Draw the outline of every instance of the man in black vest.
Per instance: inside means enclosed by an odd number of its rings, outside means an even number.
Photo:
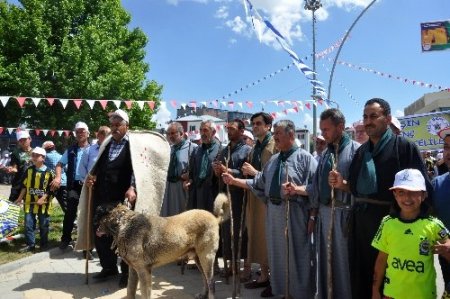
[[[82,184],[81,178],[78,171],[79,167],[78,167],[84,150],[89,147],[88,136],[89,138],[89,130],[87,124],[81,121],[76,123],[74,130],[76,135],[76,143],[71,146],[66,150],[56,166],[55,170],[56,176],[51,185],[53,190],[58,189],[61,184],[62,169],[67,165],[67,204],[66,211],[64,215],[63,226],[63,231],[59,248],[64,251],[72,242],[72,231],[74,227],[74,222],[76,218]]]
[[[131,160],[128,130],[129,119],[127,113],[119,109],[109,117],[112,138],[106,141],[105,148],[98,158],[97,162],[86,180],[86,184],[93,187],[93,210],[95,211],[98,206],[111,204],[116,205],[123,202],[126,198],[133,207],[136,200],[136,193],[133,169]],[[113,240],[112,236],[103,236],[99,237],[95,235],[95,246],[99,257],[102,270],[92,278],[98,280],[105,280],[118,274],[117,263],[117,256],[111,248]],[[119,283],[119,287],[126,287],[128,279],[128,265],[122,260],[121,267],[122,273]]]

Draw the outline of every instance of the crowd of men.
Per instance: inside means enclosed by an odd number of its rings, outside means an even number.
[[[450,228],[450,180],[448,170],[450,166],[450,128],[442,130],[438,135],[445,141],[440,164],[434,163],[432,175],[416,145],[399,134],[400,124],[392,117],[389,102],[375,97],[365,103],[362,120],[353,124],[355,140],[345,131],[346,119],[342,112],[334,108],[323,111],[320,116],[321,135],[314,137],[316,151],[313,155],[296,144],[294,123],[287,119],[274,123],[270,114],[263,112],[256,113],[250,118],[251,132],[247,130],[243,121],[235,118],[226,125],[229,143],[224,145],[215,137],[216,127],[213,121],[202,121],[199,135],[193,140],[188,138],[182,125],[176,122],[169,124],[167,134],[171,149],[166,188],[161,211],[161,216],[172,216],[189,209],[202,209],[212,212],[214,199],[219,192],[228,192],[231,201],[233,226],[230,220],[221,226],[221,243],[218,253],[224,260],[224,269],[221,274],[226,277],[232,275],[232,269],[239,269],[239,281],[247,288],[262,288],[261,297],[281,295],[301,298],[371,298],[374,269],[377,250],[370,246],[382,219],[390,213],[394,198],[389,188],[393,185],[395,174],[404,169],[418,169],[426,179],[427,202],[446,226]],[[57,153],[53,142],[44,142],[45,164],[56,173],[48,190],[56,197],[65,213],[60,247],[63,251],[73,243],[72,234],[83,184],[94,186],[94,207],[106,202],[117,203],[126,198],[133,204],[137,196],[130,156],[131,147],[128,137],[129,116],[121,109],[110,115],[110,127],[100,127],[97,133],[98,141],[93,145],[88,144],[89,129],[86,123],[78,122],[75,126],[76,142],[62,154]],[[28,133],[18,134],[18,147],[12,158],[11,172],[16,174],[13,180],[10,200],[15,202],[23,186],[21,179],[29,164],[32,150]],[[95,238],[95,245],[103,270],[94,277],[97,279],[107,279],[118,274],[117,257],[111,249],[112,237],[103,236]],[[446,284],[450,282],[450,264],[441,257],[440,262]],[[126,286],[128,268],[123,262],[120,286]],[[34,251],[34,244],[27,244],[23,251]],[[252,263],[259,266],[258,274],[252,272]]]

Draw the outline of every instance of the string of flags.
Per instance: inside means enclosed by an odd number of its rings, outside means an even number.
[[[257,85],[266,80],[272,78],[281,73],[285,71],[290,69],[292,66],[296,66],[294,62],[293,62],[281,68],[262,77],[235,90],[234,91],[222,96],[221,99],[226,99],[238,94],[251,87],[257,86]],[[342,37],[332,45],[320,52],[315,55],[317,59],[322,59],[333,52],[335,50],[341,45],[343,41],[343,37]],[[306,56],[302,58],[307,61],[308,57]]]
[[[360,104],[359,102],[352,94],[348,89],[348,88],[345,87],[341,81],[337,81],[338,85],[345,91],[347,95],[355,104],[359,106]],[[329,68],[323,63],[321,64],[328,73],[329,74],[331,74],[331,72]]]
[[[123,100],[111,100],[103,99],[99,100],[85,99],[73,99],[51,98],[30,97],[0,96],[0,101],[4,108],[8,103],[11,99],[15,99],[22,109],[25,103],[28,99],[32,101],[37,108],[41,101],[46,100],[51,107],[58,101],[65,110],[69,102],[74,104],[77,109],[81,109],[80,108],[83,103],[87,103],[92,110],[94,107],[95,103],[98,103],[104,111],[109,103],[112,102],[118,110],[123,102],[127,109],[131,109],[133,104],[135,104],[142,110],[146,104],[152,111],[155,109],[156,102],[152,100],[143,101]]]
[[[254,7],[250,0],[244,0],[244,5],[246,16],[251,18],[253,27],[255,30],[260,41],[261,42],[263,27],[263,23],[266,29],[271,31],[274,34],[275,38],[280,45],[288,54],[293,61],[294,65],[302,72],[313,87],[314,93],[326,98],[326,92],[322,82],[313,78],[317,73],[315,72],[308,66],[299,57],[291,48],[286,40],[280,32],[275,28],[271,22],[266,19],[264,19]]]
[[[346,66],[353,69],[368,72],[383,77],[397,80],[414,85],[423,87],[434,88],[441,90],[443,90],[450,91],[450,87],[445,87],[439,84],[427,83],[417,80],[407,78],[387,73],[378,71],[373,69],[360,66],[350,63],[343,61],[337,61],[338,64]],[[329,58],[328,59],[329,61],[333,61]]]

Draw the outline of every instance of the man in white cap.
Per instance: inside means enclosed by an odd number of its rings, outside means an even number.
[[[369,140],[369,136],[367,134],[365,130],[364,123],[362,120],[356,121],[358,122],[353,123],[353,127],[355,132],[354,140],[361,144],[362,144]]]
[[[92,199],[93,211],[96,211],[97,207],[101,206],[111,205],[115,206],[127,199],[129,204],[134,207],[137,195],[136,190],[136,185],[131,157],[130,143],[128,131],[129,127],[129,117],[125,111],[119,109],[109,115],[111,134],[111,138],[106,139],[101,146],[97,160],[85,181],[88,186],[93,187]],[[102,270],[92,277],[98,281],[102,281],[117,276],[118,272],[117,265],[117,256],[114,250],[111,248],[113,240],[112,236],[105,236],[95,236],[95,247],[99,257]],[[119,287],[123,288],[127,286],[128,278],[128,266],[123,260],[121,263],[121,270],[122,274],[119,281]],[[84,233],[79,231],[79,234]]]
[[[88,136],[89,138],[89,130],[86,123],[80,121],[75,124],[74,131],[75,129],[76,142],[64,152],[55,169],[55,178],[53,181],[52,186],[54,190],[58,189],[61,185],[62,179],[63,168],[67,166],[66,176],[67,174],[67,208],[64,216],[63,225],[63,230],[59,247],[62,251],[69,247],[68,246],[72,244],[72,231],[74,227],[74,221],[76,220],[80,194],[83,182],[79,173],[79,166],[81,159],[84,150],[89,147]]]
[[[247,145],[252,146],[254,145],[254,137],[252,133],[248,130],[244,130],[243,136],[243,140]]]
[[[450,203],[449,199],[450,189],[450,175],[447,169],[447,172],[443,174],[436,177],[432,182],[434,190],[433,197],[433,207],[437,217],[443,222],[446,227],[450,227]],[[438,132],[439,137],[444,141],[443,159],[448,168],[450,168],[450,127],[447,127]],[[447,292],[450,292],[450,263],[439,255],[439,261],[441,265],[442,272]]]
[[[323,153],[327,147],[327,143],[324,137],[320,134],[316,137],[312,139],[314,139],[316,151],[313,154],[313,155],[317,161],[318,162],[320,162],[321,158]]]
[[[32,165],[31,156],[32,149],[31,146],[31,138],[27,130],[22,130],[17,132],[16,133],[17,141],[17,145],[16,149],[12,152],[10,166],[6,167],[6,172],[10,174],[14,174],[11,183],[11,191],[10,195],[9,200],[12,201],[16,200],[20,193],[21,189],[21,180],[27,168]]]

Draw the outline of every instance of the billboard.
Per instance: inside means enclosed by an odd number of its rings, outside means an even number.
[[[450,21],[437,21],[431,22],[421,23],[421,39],[422,51],[425,52],[440,50],[450,49]]]
[[[438,112],[415,115],[410,115],[403,117],[399,117],[402,129],[402,135],[417,145],[421,151],[426,150],[442,150],[444,142],[437,134],[442,128],[450,127],[450,111],[446,111],[444,112]]]

